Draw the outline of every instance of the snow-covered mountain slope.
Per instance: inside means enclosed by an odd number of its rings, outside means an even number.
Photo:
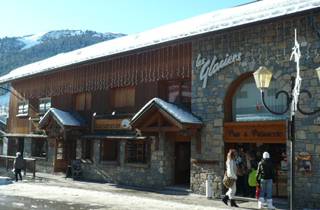
[[[52,39],[59,39],[67,37],[79,37],[87,34],[95,38],[110,39],[115,38],[119,36],[122,36],[124,34],[106,33],[100,33],[91,31],[73,30],[59,30],[55,31],[52,31],[35,34],[31,35],[27,35],[22,37],[17,37],[18,40],[24,44],[24,46],[20,50],[24,50]]]
[[[0,38],[0,76],[15,68],[47,58],[55,55],[61,53],[63,53],[81,48],[104,41],[124,36],[124,34],[116,33],[99,33],[94,31],[68,30],[55,30],[57,31],[52,31],[24,36],[20,37],[8,37]]]

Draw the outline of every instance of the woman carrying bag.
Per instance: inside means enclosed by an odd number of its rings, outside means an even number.
[[[227,155],[226,167],[226,171],[224,179],[224,184],[228,189],[227,193],[225,195],[222,200],[227,206],[228,204],[228,200],[230,200],[230,203],[232,207],[239,207],[235,202],[235,201],[233,198],[236,192],[236,183],[237,177],[236,173],[237,171],[237,167],[235,161],[236,154],[236,150],[232,149],[230,149]]]

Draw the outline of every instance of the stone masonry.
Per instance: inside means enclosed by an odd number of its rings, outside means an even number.
[[[302,56],[300,60],[302,83],[302,89],[308,89],[314,97],[310,100],[304,93],[300,98],[300,103],[305,110],[320,106],[320,84],[314,69],[320,65],[320,38],[319,34],[320,12],[315,12],[291,17],[284,17],[277,19],[219,32],[211,33],[193,40],[193,57],[192,64],[193,68],[192,79],[192,113],[201,118],[205,124],[201,132],[202,150],[200,155],[195,152],[195,139],[192,144],[192,158],[217,161],[219,164],[192,164],[191,173],[191,187],[194,192],[205,194],[205,181],[209,173],[214,176],[216,195],[220,195],[222,191],[221,181],[224,171],[224,144],[223,133],[224,111],[224,100],[231,83],[244,73],[253,72],[263,65],[272,70],[274,77],[272,81],[277,83],[280,90],[290,90],[290,77],[296,74],[295,63],[289,59],[294,45],[294,31],[296,27]],[[296,197],[299,201],[298,208],[320,208],[320,140],[320,126],[313,121],[320,115],[306,116],[297,113],[296,118],[296,156],[301,152],[309,152],[312,156],[312,173],[306,174],[296,171]],[[202,88],[203,82],[199,80],[200,69],[196,67],[196,61],[199,54],[204,58],[211,59],[217,55],[217,62],[234,53],[242,53],[240,62],[235,62],[221,69],[208,78],[206,89]]]
[[[173,160],[174,160],[173,156],[174,148],[173,141],[166,139],[165,135],[160,133],[159,138],[159,149],[155,149],[155,141],[151,139],[151,154],[150,161],[146,164],[133,164],[125,162],[125,146],[126,140],[120,140],[119,162],[115,163],[104,163],[100,162],[100,140],[94,140],[94,152],[93,163],[83,164],[84,178],[92,180],[109,182],[118,184],[122,184],[136,186],[160,188],[169,185],[173,184]]]

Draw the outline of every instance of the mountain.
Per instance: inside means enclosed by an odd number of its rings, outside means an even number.
[[[8,37],[0,38],[0,75],[6,74],[11,70],[21,66],[41,60],[55,55],[61,53],[63,53],[81,48],[100,42],[120,37],[126,35],[119,33],[99,33],[94,31],[68,30],[58,30],[56,31],[51,31],[44,33],[23,36],[21,37]]]
[[[119,33],[99,33],[94,31],[68,30],[56,30],[38,34],[28,35],[20,37],[8,37],[0,38],[0,75],[3,75],[18,67],[38,61],[52,56],[81,48],[100,42],[120,37],[126,35]],[[0,88],[0,121],[7,117],[9,98],[10,94],[6,91]],[[9,85],[1,85],[1,87],[9,88]]]

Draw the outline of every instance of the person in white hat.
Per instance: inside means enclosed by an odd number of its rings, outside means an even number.
[[[16,183],[18,180],[18,175],[19,177],[22,182],[22,178],[21,171],[24,167],[24,160],[20,152],[17,152],[16,155],[16,157],[14,161],[14,168]]]
[[[266,200],[269,209],[276,209],[273,205],[272,198],[272,187],[275,174],[274,172],[274,168],[272,162],[270,158],[270,154],[268,152],[264,152],[263,155],[263,159],[259,162],[257,172],[257,182],[260,183],[260,190],[261,188],[260,196],[258,200],[258,209],[261,209]]]

